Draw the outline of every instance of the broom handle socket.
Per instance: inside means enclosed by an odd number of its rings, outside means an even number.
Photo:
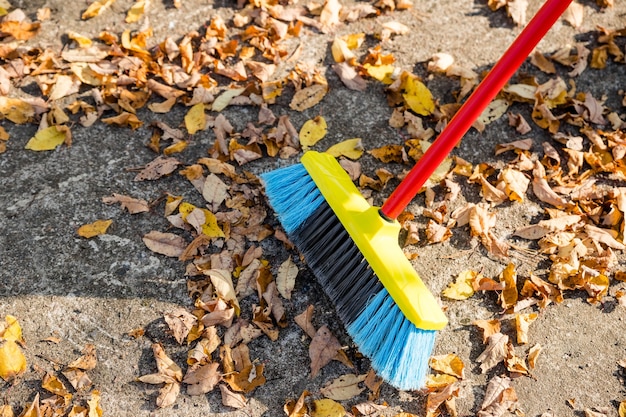
[[[396,219],[406,208],[410,202],[419,192],[424,184],[435,170],[452,150],[481,114],[491,101],[508,81],[530,54],[534,48],[567,8],[572,0],[547,0],[546,2],[510,46],[475,90],[460,108],[437,138],[385,202],[381,208],[381,213],[387,218]]]

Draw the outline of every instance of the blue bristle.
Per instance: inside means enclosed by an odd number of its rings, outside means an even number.
[[[265,191],[267,196],[285,231],[290,234],[300,226],[305,221],[310,218],[314,211],[324,202],[324,198],[303,165],[301,164],[296,164],[291,166],[272,171],[261,175],[265,185]]]
[[[418,328],[406,319],[385,288],[369,301],[365,308],[354,322],[348,326],[347,330],[362,353],[370,358],[372,366],[381,377],[398,388],[404,390],[415,390],[423,388],[425,377],[429,370],[428,361],[433,348],[437,332]]]

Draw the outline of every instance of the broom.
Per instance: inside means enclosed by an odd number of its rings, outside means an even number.
[[[309,151],[302,156],[301,163],[262,174],[266,194],[284,229],[301,253],[333,304],[348,333],[363,354],[370,358],[372,367],[382,378],[398,389],[407,390],[420,389],[423,385],[437,332],[445,327],[447,320],[437,301],[419,277],[398,244],[400,225],[396,219],[420,190],[425,182],[454,147],[568,6],[571,0],[547,0],[505,53],[458,111],[438,137],[380,208],[369,205],[334,157],[328,154]]]

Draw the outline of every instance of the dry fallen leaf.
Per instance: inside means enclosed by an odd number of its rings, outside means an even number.
[[[440,372],[462,379],[464,378],[464,370],[465,366],[461,359],[457,355],[453,354],[448,354],[444,355],[438,355],[432,356],[429,360],[429,366],[433,369]]]
[[[297,265],[293,261],[290,257],[280,265],[276,278],[276,285],[277,289],[281,296],[288,300],[291,299],[291,294],[294,288],[295,284],[295,280],[297,276],[299,270]]]
[[[67,141],[71,136],[70,130],[65,126],[51,126],[37,132],[26,144],[25,149],[37,151],[47,151],[57,149],[55,148]]]
[[[323,116],[317,116],[313,119],[310,119],[304,123],[299,133],[300,142],[304,149],[305,149],[314,145],[326,135],[327,129],[327,125],[325,120]]]
[[[326,152],[335,157],[338,158],[342,156],[355,160],[361,157],[364,151],[362,140],[359,138],[355,138],[351,139],[345,140],[330,147]]]
[[[322,326],[316,333],[311,342],[309,348],[309,356],[311,360],[311,377],[315,377],[319,371],[337,356],[337,352],[341,349],[341,345],[336,338],[330,331],[327,326]]]
[[[241,409],[247,406],[247,402],[246,398],[242,394],[234,392],[230,390],[224,385],[220,383],[219,388],[221,392],[222,402],[223,405],[237,409]]]
[[[177,167],[182,163],[175,158],[159,156],[148,164],[135,176],[134,181],[155,180],[170,174],[175,171]]]
[[[3,338],[0,338],[0,377],[6,381],[12,380],[26,371],[27,363],[26,358],[18,344],[13,340],[7,340]]]
[[[108,205],[118,203],[121,205],[122,209],[126,209],[131,214],[135,214],[144,212],[148,212],[150,210],[147,201],[142,199],[138,199],[128,196],[114,193],[109,197],[103,197],[102,202]]]
[[[346,415],[346,411],[343,406],[339,403],[329,398],[314,400],[311,405],[311,409],[310,414],[311,417],[343,417]]]
[[[78,228],[77,233],[80,236],[86,238],[91,238],[100,235],[105,234],[113,222],[112,220],[96,220],[95,222],[88,224],[83,225]]]
[[[454,283],[450,283],[447,288],[443,290],[442,295],[447,298],[457,300],[464,300],[469,298],[474,294],[473,283],[479,273],[469,270],[467,270],[460,273],[457,277]]]
[[[321,388],[320,392],[324,397],[339,401],[348,400],[360,394],[365,388],[358,385],[365,380],[366,375],[345,374],[328,383]]]
[[[185,239],[172,233],[167,233],[156,231],[151,231],[145,235],[142,239],[145,245],[154,252],[171,257],[179,257],[184,251],[187,246]]]
[[[312,85],[298,90],[294,95],[290,103],[290,108],[301,112],[316,105],[324,98],[328,91],[328,85],[324,84],[314,84]]]
[[[508,336],[501,333],[495,333],[488,338],[488,344],[484,351],[477,357],[477,361],[481,363],[481,372],[485,373],[507,358],[508,352],[507,344],[509,340]]]

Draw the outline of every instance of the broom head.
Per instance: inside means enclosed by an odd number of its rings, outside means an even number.
[[[437,331],[446,326],[447,320],[436,300],[422,281],[404,254],[398,243],[400,228],[398,221],[385,219],[380,213],[378,207],[370,206],[333,156],[310,151],[303,155],[301,163],[261,175],[268,199],[288,235],[296,245],[334,305],[338,315],[361,352],[371,360],[372,366],[383,379],[400,389],[421,389],[428,370],[428,363]]]

